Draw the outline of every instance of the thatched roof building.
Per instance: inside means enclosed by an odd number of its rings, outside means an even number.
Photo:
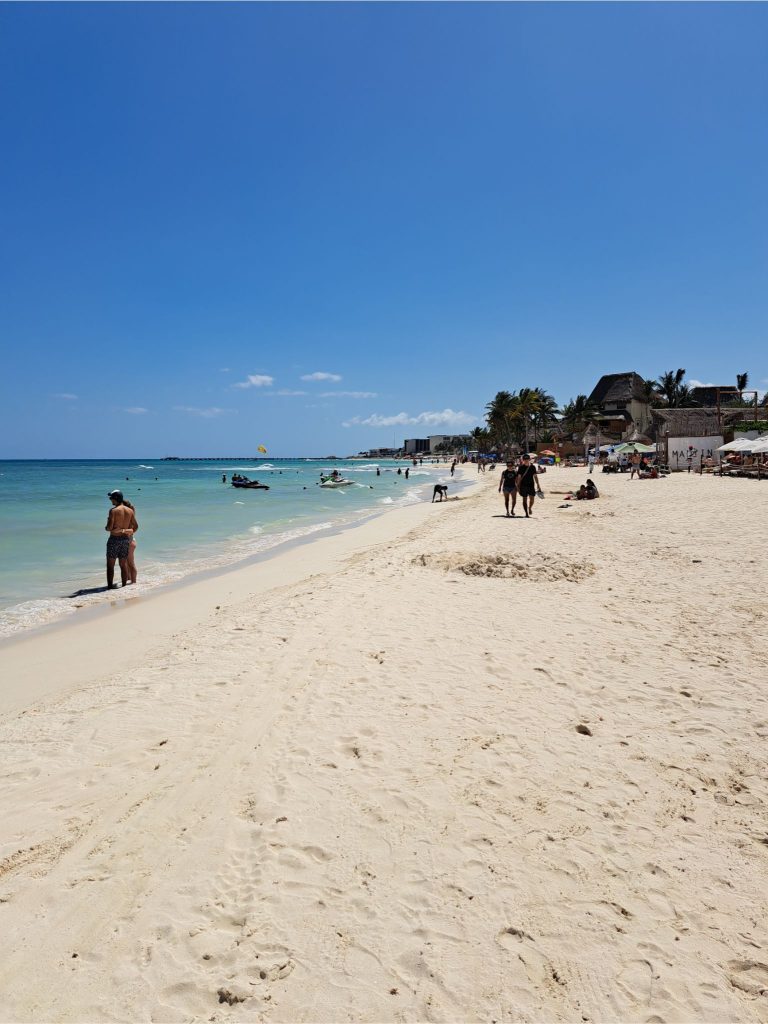
[[[657,437],[703,437],[720,435],[731,424],[743,418],[744,410],[720,409],[719,416],[716,408],[693,408],[658,408],[651,410]]]
[[[643,378],[635,372],[631,372],[603,375],[589,396],[591,403],[600,410],[600,417],[596,418],[602,427],[623,437],[634,430],[645,434],[651,427],[650,405]]]
[[[707,408],[715,408],[718,403],[718,396],[722,405],[738,397],[738,392],[734,385],[705,385],[691,387],[691,397],[699,406]]]
[[[624,408],[633,400],[647,404],[643,378],[633,371],[624,373],[602,375],[589,397],[590,401],[601,408]]]

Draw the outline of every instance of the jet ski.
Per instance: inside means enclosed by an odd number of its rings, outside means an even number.
[[[232,486],[239,489],[254,489],[269,490],[269,485],[262,484],[257,481],[252,481],[246,477],[238,477],[232,479],[231,482]]]

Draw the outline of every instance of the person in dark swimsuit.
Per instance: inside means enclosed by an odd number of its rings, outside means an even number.
[[[512,461],[508,461],[506,469],[502,473],[500,477],[499,492],[503,491],[506,515],[514,517],[517,494],[516,480],[517,472]],[[512,503],[510,512],[510,497]]]
[[[517,492],[521,496],[526,518],[529,517],[533,509],[534,500],[537,488],[537,470],[535,465],[531,464],[530,455],[524,454],[522,458],[517,474],[516,481]]]

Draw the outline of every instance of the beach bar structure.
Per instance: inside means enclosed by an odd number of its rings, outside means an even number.
[[[724,444],[724,429],[743,416],[743,410],[726,410],[714,408],[664,408],[652,409],[657,441],[657,450],[671,471],[687,470],[690,462],[697,470],[708,460],[718,464],[720,460],[719,448]]]

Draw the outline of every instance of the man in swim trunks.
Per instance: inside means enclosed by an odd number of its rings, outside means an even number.
[[[115,490],[108,494],[112,505],[105,528],[110,534],[107,542],[106,561],[107,588],[115,589],[114,578],[115,561],[119,561],[122,585],[127,585],[129,578],[129,567],[128,562],[131,539],[134,531],[138,530],[138,525],[134,511],[123,504],[123,495],[121,491]]]
[[[530,455],[526,454],[522,456],[520,465],[517,473],[516,482],[517,492],[521,496],[526,519],[532,513],[535,495],[537,488],[537,471],[536,466],[531,463]]]
[[[507,516],[515,516],[515,507],[517,498],[516,477],[517,473],[514,466],[514,462],[510,460],[507,463],[506,469],[501,473],[498,491],[503,491],[505,507]],[[510,497],[512,502],[510,512]]]

